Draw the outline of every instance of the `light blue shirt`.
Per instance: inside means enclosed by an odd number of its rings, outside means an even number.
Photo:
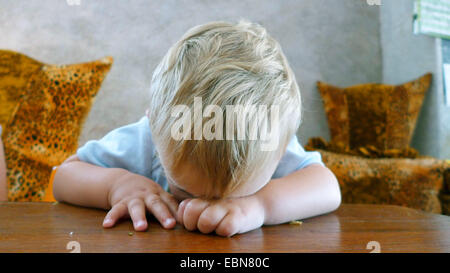
[[[152,140],[152,133],[150,129],[148,117],[144,116],[139,121],[113,130],[99,140],[90,140],[83,146],[77,150],[77,155],[80,160],[88,163],[103,167],[112,168],[122,168],[134,173],[144,176],[156,182],[166,190],[168,189],[167,182],[163,168]],[[273,178],[280,178],[314,163],[323,165],[320,152],[309,152],[305,151],[298,141],[297,137],[294,135],[288,145],[285,153],[279,163],[272,177]]]

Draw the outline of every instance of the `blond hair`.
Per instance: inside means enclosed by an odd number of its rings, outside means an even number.
[[[187,161],[200,168],[203,174],[210,179],[211,185],[205,185],[206,198],[218,198],[225,197],[240,185],[265,168],[269,162],[284,152],[286,145],[299,126],[301,119],[301,101],[299,89],[292,71],[277,41],[270,36],[262,26],[241,19],[238,23],[213,22],[191,28],[181,39],[172,46],[154,71],[150,91],[150,107],[148,112],[150,123],[157,149],[161,149],[170,155],[171,160],[166,168],[175,171],[182,163]],[[174,140],[171,136],[171,126],[176,119],[170,115],[172,107],[180,104],[192,106],[196,97],[201,97],[205,105],[217,105],[226,111],[226,105],[265,105],[269,107],[278,104],[280,111],[279,115],[281,127],[279,147],[276,151],[262,151],[260,140]],[[248,118],[247,123],[256,122],[255,116]]]

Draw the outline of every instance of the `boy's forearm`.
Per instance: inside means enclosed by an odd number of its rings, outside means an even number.
[[[76,160],[65,163],[58,167],[53,182],[53,193],[56,200],[82,206],[99,208],[104,209],[109,209],[110,207],[108,195],[111,184],[129,174],[129,172],[123,169],[115,168],[104,168],[80,161]]]
[[[314,164],[307,167],[282,178],[272,180],[262,189],[257,194],[261,198],[265,211],[265,218],[264,225],[278,224],[294,220],[307,218],[330,212],[338,208],[341,201],[341,197],[338,183],[334,175],[329,169],[318,164]]]

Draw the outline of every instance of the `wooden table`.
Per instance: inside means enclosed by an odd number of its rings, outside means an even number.
[[[379,244],[381,252],[450,252],[450,217],[426,213],[403,207],[374,205],[343,205],[334,213],[304,220],[302,225],[285,224],[265,227],[246,233],[227,238],[187,231],[179,225],[173,230],[166,230],[153,221],[146,232],[134,232],[130,221],[124,221],[112,229],[103,229],[101,225],[105,211],[83,208],[64,204],[42,203],[0,203],[0,252],[71,252],[65,247],[69,244],[79,244],[81,252],[372,252],[366,248],[370,241],[377,241],[373,245]]]

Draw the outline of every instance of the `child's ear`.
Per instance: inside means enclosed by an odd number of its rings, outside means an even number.
[[[149,109],[147,108],[145,111],[145,114],[148,118],[149,113]]]

